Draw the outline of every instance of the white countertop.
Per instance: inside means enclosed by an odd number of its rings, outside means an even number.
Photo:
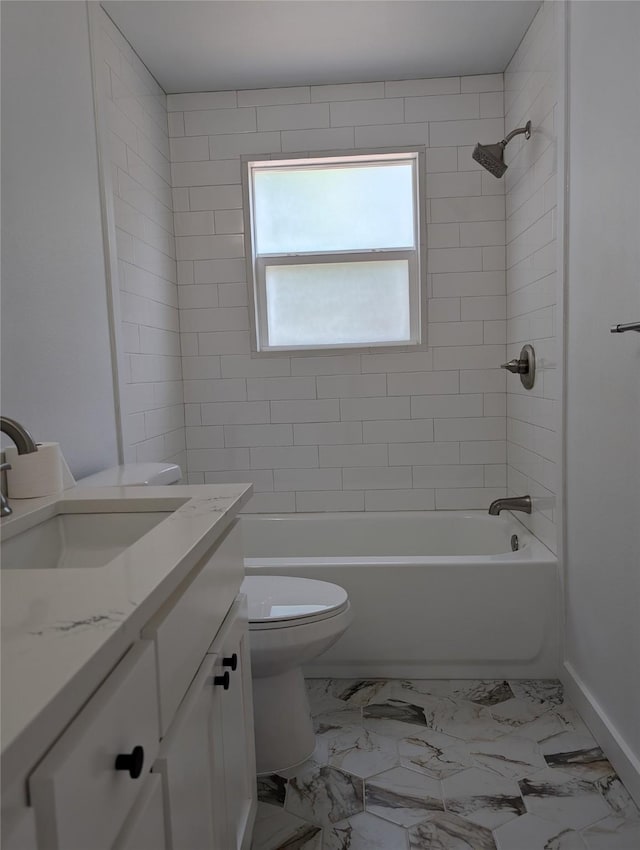
[[[0,532],[7,537],[58,513],[141,511],[175,511],[106,566],[86,569],[6,569],[1,571],[2,603],[2,736],[1,747],[4,778],[17,775],[39,758],[63,724],[73,716],[136,639],[146,623],[183,580],[223,532],[250,497],[252,488],[249,484],[198,486],[73,488],[55,496],[28,500],[12,500],[14,515],[1,521]]]

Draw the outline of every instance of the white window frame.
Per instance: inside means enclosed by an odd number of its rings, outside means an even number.
[[[364,152],[346,151],[341,155],[293,154],[283,158],[276,156],[244,156],[242,173],[243,181],[243,202],[247,248],[247,272],[249,286],[252,346],[252,353],[261,355],[280,354],[290,351],[300,354],[328,351],[332,352],[379,349],[404,351],[424,348],[426,322],[424,272],[421,256],[424,252],[424,203],[423,194],[425,148],[412,147],[381,151]],[[355,167],[388,162],[411,162],[413,166],[413,192],[414,248],[400,248],[323,252],[274,253],[256,254],[256,242],[253,200],[253,175],[257,170],[299,167],[302,159],[306,165],[321,168],[326,165],[349,163]],[[268,328],[265,268],[270,265],[298,265],[302,263],[325,264],[384,260],[406,259],[409,265],[410,339],[382,342],[330,343],[319,345],[294,345],[278,346],[268,345]]]

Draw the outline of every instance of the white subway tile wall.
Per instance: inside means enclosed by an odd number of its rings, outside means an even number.
[[[172,461],[186,469],[185,420],[182,380],[177,276],[166,96],[107,15],[99,8],[97,34],[99,106],[109,129],[108,149],[102,153],[110,170],[117,237],[118,278],[126,391],[122,400],[125,462]],[[186,188],[173,191],[181,217],[176,219],[177,230],[199,239],[207,239],[206,234],[214,234],[213,212],[191,212]],[[186,137],[173,151],[174,160],[208,159],[208,142]],[[223,445],[208,428],[205,437],[208,446]],[[208,374],[219,377],[219,357],[215,357]],[[182,119],[172,115],[172,132],[179,134]]]
[[[493,142],[503,137],[503,76],[499,74],[472,77],[171,95],[167,96],[177,257],[178,298],[186,401],[188,475],[191,482],[253,481],[256,492],[248,511],[420,510],[482,508],[506,492],[505,374],[498,368],[506,357],[505,206],[504,181],[486,180],[470,155],[475,142]],[[315,356],[251,358],[240,174],[241,155],[392,147],[427,145],[426,163],[428,351],[402,353],[377,351]]]
[[[559,78],[558,68],[559,4],[545,1],[505,72],[505,124],[508,131],[531,120],[533,127],[531,140],[516,137],[507,149],[505,158],[509,165],[506,175],[507,358],[517,357],[523,344],[532,343],[535,347],[538,371],[535,385],[531,391],[525,390],[514,376],[509,375],[507,381],[507,483],[509,495],[532,494],[535,509],[531,516],[519,515],[525,524],[552,550],[556,552],[556,495],[559,491],[559,405],[557,376],[559,368],[556,334],[562,320],[557,294],[559,286],[559,249],[556,230],[557,200],[557,133]],[[499,331],[489,330],[490,337]]]

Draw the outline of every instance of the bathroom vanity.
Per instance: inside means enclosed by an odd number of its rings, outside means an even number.
[[[3,847],[7,850],[155,850],[241,850],[249,847],[256,805],[254,744],[246,601],[239,592],[244,572],[236,514],[250,497],[251,485],[196,486],[73,489],[57,496],[14,504],[14,516],[2,522],[2,787]]]

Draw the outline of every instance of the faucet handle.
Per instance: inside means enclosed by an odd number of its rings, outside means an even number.
[[[507,370],[515,374],[526,374],[528,371],[528,362],[517,358],[515,358],[505,363],[500,365],[500,368]]]
[[[0,471],[4,471],[11,470],[12,468],[11,464],[7,462],[2,462],[4,463],[0,463]]]

